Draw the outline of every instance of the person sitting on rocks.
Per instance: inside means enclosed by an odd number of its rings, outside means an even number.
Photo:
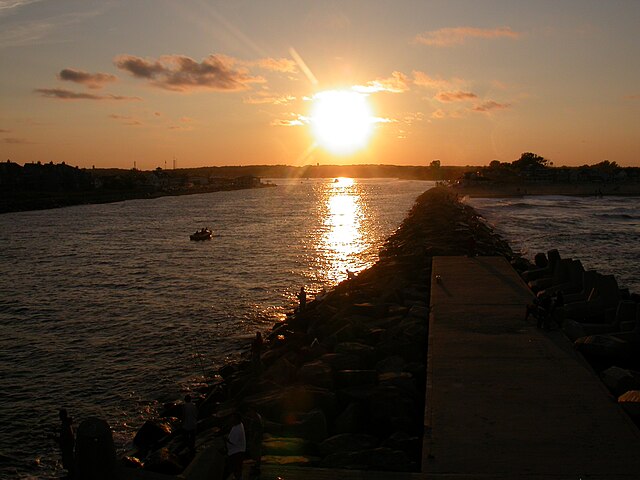
[[[298,294],[299,306],[299,311],[301,312],[305,310],[306,306],[306,293],[303,285]]]
[[[71,479],[75,478],[75,463],[74,452],[75,436],[72,424],[73,424],[73,419],[68,414],[67,410],[62,407],[59,411],[59,416],[61,423],[59,434],[56,438],[60,448],[63,468],[67,470],[68,474],[66,478]]]
[[[264,341],[261,332],[258,331],[251,345],[251,363],[254,373],[258,373],[262,370],[261,353],[264,345]]]

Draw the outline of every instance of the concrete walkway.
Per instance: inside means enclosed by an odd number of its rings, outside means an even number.
[[[640,478],[640,436],[637,429],[617,405],[591,369],[574,351],[568,340],[558,331],[546,332],[536,329],[534,321],[524,322],[525,306],[533,297],[511,266],[501,257],[437,257],[433,260],[427,396],[422,470],[428,478],[529,478],[582,478]]]

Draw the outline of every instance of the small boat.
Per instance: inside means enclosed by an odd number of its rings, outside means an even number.
[[[209,240],[212,238],[213,234],[212,230],[208,228],[203,228],[190,235],[190,240],[195,241],[200,241]]]

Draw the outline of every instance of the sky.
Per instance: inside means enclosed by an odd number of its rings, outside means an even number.
[[[284,164],[288,165],[377,163],[400,165],[426,165],[437,159],[444,165],[485,165],[492,161],[511,162],[528,150],[548,158],[555,166],[595,164],[606,159],[622,166],[640,166],[640,0],[510,0],[280,1],[138,0],[0,0],[0,159],[22,164],[40,161],[101,168],[111,167],[144,169],[220,165]],[[329,114],[330,134],[352,137],[351,124],[363,121],[368,130],[361,143],[340,151],[318,133],[316,109],[325,91],[351,92],[368,105],[364,121],[344,111]]]

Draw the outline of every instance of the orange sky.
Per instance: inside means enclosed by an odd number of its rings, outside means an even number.
[[[377,163],[420,166],[439,158],[443,165],[488,164],[491,160],[514,161],[523,151],[532,151],[551,159],[556,166],[592,164],[607,159],[625,166],[640,166],[640,33],[640,2],[634,0],[609,2],[573,0],[559,2],[467,1],[388,1],[314,2],[310,1],[236,2],[145,0],[127,2],[116,0],[0,0],[0,158],[19,162],[65,162],[83,167],[170,167],[175,157],[179,167],[250,164]],[[372,135],[365,148],[348,155],[333,155],[311,132],[313,96],[326,89],[342,89],[364,95],[372,110]]]

